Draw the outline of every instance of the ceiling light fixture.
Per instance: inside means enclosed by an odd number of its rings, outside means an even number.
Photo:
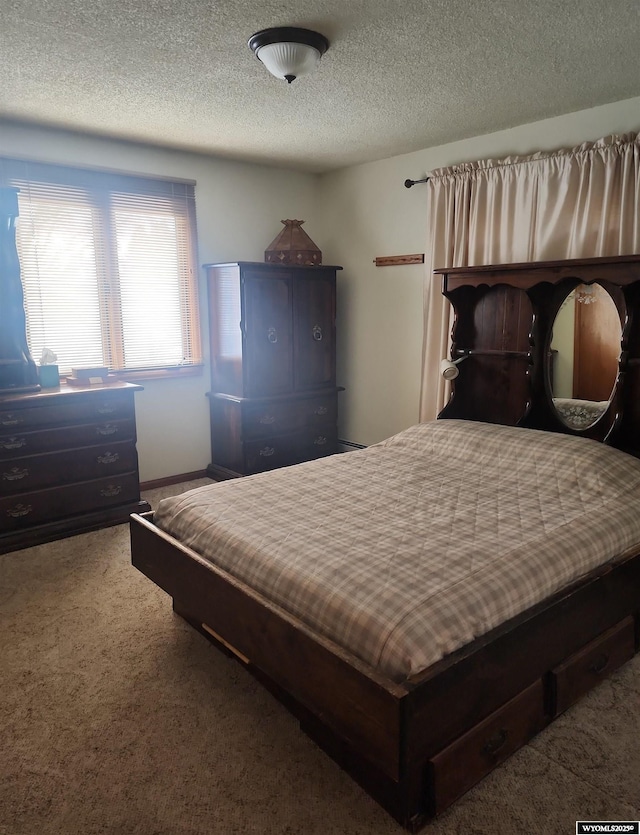
[[[329,42],[323,35],[310,30],[292,27],[277,27],[259,31],[249,39],[248,45],[271,74],[278,78],[286,80],[289,84],[299,76],[310,72],[317,67],[323,54],[328,50]]]

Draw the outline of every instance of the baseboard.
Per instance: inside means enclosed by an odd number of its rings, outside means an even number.
[[[206,470],[202,470],[175,475],[153,480],[142,482],[140,486],[141,491],[154,489],[184,482],[208,477]]]
[[[338,447],[340,452],[346,452],[366,448],[366,445],[359,444],[348,440],[338,439]]]

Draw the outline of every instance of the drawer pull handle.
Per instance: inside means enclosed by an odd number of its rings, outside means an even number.
[[[116,410],[115,406],[110,404],[106,403],[97,407],[96,412],[101,415],[106,415],[113,414]]]
[[[260,416],[259,421],[260,425],[269,425],[273,424],[276,420],[274,416],[269,414],[267,414]]]
[[[609,656],[604,653],[589,667],[590,671],[599,676],[607,667],[609,663]]]
[[[99,464],[108,465],[117,462],[119,459],[119,453],[105,452],[104,455],[97,456],[97,461]]]
[[[8,450],[19,449],[25,446],[27,442],[25,438],[10,437],[0,442],[0,446],[4,449]]]
[[[486,757],[495,758],[508,739],[508,731],[503,728],[487,741],[482,748],[482,752]]]
[[[104,497],[113,497],[119,495],[122,490],[122,485],[108,485],[107,487],[100,490],[100,495]]]
[[[316,324],[312,329],[312,333],[314,341],[322,341],[323,335],[321,326]]]
[[[316,415],[324,415],[326,414],[328,410],[326,406],[318,406],[314,411],[315,416]]]
[[[3,472],[2,476],[3,480],[10,481],[15,481],[20,480],[29,476],[29,472],[28,468],[19,469],[15,467],[8,471]]]
[[[117,426],[113,426],[112,424],[104,424],[106,425],[96,427],[96,434],[103,436],[107,436],[115,434],[119,431]]]
[[[276,328],[270,327],[267,332],[267,337],[269,342],[273,344],[277,343],[278,339],[277,332]]]
[[[7,515],[13,518],[17,518],[25,516],[32,512],[33,508],[32,505],[17,504],[16,506],[7,510]]]
[[[7,414],[3,416],[3,417],[1,422],[3,426],[13,426],[18,425],[24,421],[18,417],[13,414]]]
[[[265,447],[259,451],[259,455],[263,457],[268,457],[272,456],[275,452],[275,449],[272,447]]]
[[[318,436],[318,437],[314,439],[314,445],[318,446],[322,446],[326,444],[328,439],[324,436]]]

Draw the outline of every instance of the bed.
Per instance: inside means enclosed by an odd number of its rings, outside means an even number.
[[[131,517],[132,563],[173,597],[173,609],[222,650],[236,657],[295,714],[304,730],[410,831],[418,830],[637,651],[640,604],[640,325],[637,320],[640,256],[617,258],[439,270],[455,314],[451,358],[464,357],[450,400],[437,421],[411,427],[376,446],[242,479],[215,484],[163,501],[155,512]],[[577,284],[594,282],[621,288],[625,303],[618,382],[599,419],[584,431],[570,428],[554,406],[546,363],[554,318],[565,297]]]

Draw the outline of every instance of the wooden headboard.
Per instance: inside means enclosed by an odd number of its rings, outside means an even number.
[[[599,440],[640,457],[640,255],[439,269],[434,272],[442,276],[444,294],[453,305],[455,317],[452,332],[451,360],[467,356],[457,367],[460,375],[452,382],[452,396],[438,418],[460,418],[534,428],[580,435]],[[554,405],[551,383],[551,342],[556,315],[571,292],[578,286],[599,284],[609,293],[619,314],[621,333],[617,375],[611,396],[599,419],[590,427],[581,431],[570,427],[561,419]]]

